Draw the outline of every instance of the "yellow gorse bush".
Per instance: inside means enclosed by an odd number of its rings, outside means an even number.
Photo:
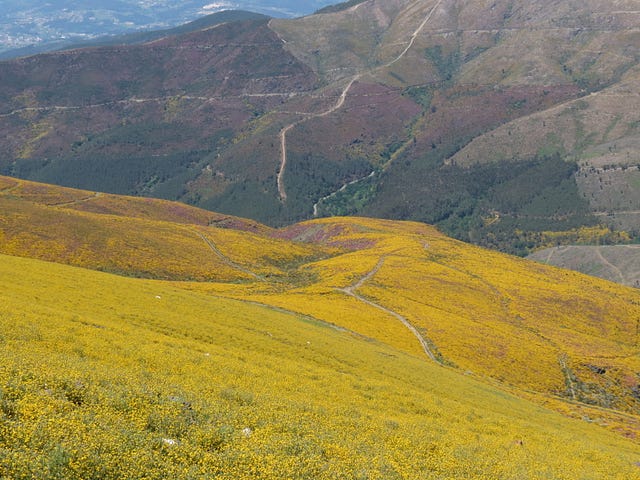
[[[164,478],[279,479],[640,478],[640,445],[602,427],[632,436],[640,432],[638,397],[640,295],[636,290],[476,248],[452,240],[423,224],[354,218],[316,220],[276,231],[244,221],[159,201],[93,194],[0,177],[0,251],[14,256],[0,255],[0,478]],[[99,269],[125,274],[120,276],[93,271]]]
[[[570,420],[461,374],[379,342],[365,339],[321,322],[250,303],[191,292],[156,281],[129,279],[27,259],[2,256],[0,263],[0,474],[6,478],[406,478],[638,478],[639,446],[591,424]]]

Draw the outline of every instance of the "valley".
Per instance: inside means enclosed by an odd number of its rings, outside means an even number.
[[[454,0],[399,0],[392,2],[350,2],[298,19],[277,19],[241,13],[216,14],[168,35],[6,61],[0,76],[0,122],[8,140],[0,143],[0,174],[120,194],[154,196],[256,220],[276,227],[328,215],[363,215],[431,223],[458,239],[525,256],[560,238],[565,245],[582,230],[600,228],[596,243],[623,243],[638,238],[637,209],[635,87],[637,80],[635,46],[640,29],[629,5],[620,8],[587,2],[574,11],[564,2],[477,2],[472,5]]]

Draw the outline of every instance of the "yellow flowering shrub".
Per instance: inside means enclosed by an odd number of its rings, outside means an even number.
[[[241,301],[190,291],[163,282],[126,278],[28,259],[0,255],[0,477],[13,479],[50,478],[81,479],[91,478],[352,479],[602,478],[621,479],[639,478],[639,445],[584,421],[571,420],[459,373],[380,342],[373,342],[312,319]]]
[[[261,478],[286,479],[640,478],[640,446],[625,438],[640,435],[640,337],[640,291],[463,244],[419,223],[356,218],[319,219],[278,230],[168,202],[97,194],[0,178],[0,254],[0,275],[0,478]],[[107,270],[122,277],[91,270]]]
[[[6,193],[6,191],[10,190],[14,190],[19,184],[17,180],[9,177],[1,176],[0,177],[0,192],[2,192]]]

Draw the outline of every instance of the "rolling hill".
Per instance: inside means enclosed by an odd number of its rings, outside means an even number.
[[[84,478],[91,473],[120,478],[144,470],[150,476],[244,478],[477,478],[484,477],[639,478],[640,397],[638,327],[640,292],[605,281],[468,245],[449,238],[426,224],[352,217],[314,220],[279,229],[166,201],[95,193],[0,177],[1,338],[0,387],[0,473],[11,478],[51,477]]]
[[[2,405],[0,412],[0,473],[8,478],[124,478],[143,475],[150,477],[247,479],[252,478],[479,478],[484,477],[638,478],[638,445],[584,421],[571,420],[479,382],[379,342],[369,340],[311,319],[245,302],[189,292],[164,283],[128,279],[40,261],[2,256],[0,302],[2,342],[0,370]]]
[[[279,226],[315,217],[356,214],[433,223],[457,238],[521,255],[559,239],[563,244],[586,229],[600,228],[597,241],[617,243],[637,237],[637,97],[637,50],[640,16],[634,2],[552,1],[369,0],[342,4],[299,19],[257,19],[232,22],[136,44],[79,49],[3,62],[0,71],[0,125],[7,134],[0,144],[0,173],[86,189],[166,198]]]

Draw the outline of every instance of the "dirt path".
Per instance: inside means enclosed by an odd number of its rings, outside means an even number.
[[[388,63],[383,66],[385,67],[389,67],[401,60],[407,53],[413,45],[417,37],[422,31],[428,22],[432,17],[436,10],[441,4],[443,0],[439,0],[431,9],[417,29],[413,33],[411,37],[409,42],[406,47],[395,59]]]
[[[566,355],[560,355],[558,359],[559,364],[567,385],[571,394],[572,400],[576,400],[576,396],[573,379],[571,377],[571,372],[567,365],[567,359]]]
[[[365,176],[351,181],[347,183],[342,185],[339,189],[319,199],[313,206],[313,214],[314,218],[319,216],[319,205],[324,201],[328,200],[343,191],[350,186],[354,185],[361,182],[374,176],[377,172],[374,170],[369,174]]]
[[[75,200],[57,203],[46,203],[45,205],[49,207],[62,207],[62,208],[86,202],[105,195],[101,192],[96,192],[88,196]],[[19,188],[23,186],[23,182],[16,179],[16,184],[8,187],[4,189],[0,190],[0,194],[4,195],[9,194]]]
[[[354,295],[356,290],[360,288],[367,282],[375,275],[377,274],[383,265],[386,259],[386,255],[380,258],[380,259],[373,269],[366,274],[362,277],[354,284],[343,289],[344,292],[350,295]]]
[[[594,212],[593,215],[596,216],[608,216],[612,215],[612,214],[617,216],[620,215],[640,215],[640,210],[634,210],[632,211],[626,211],[606,212]]]
[[[265,278],[232,261],[230,258],[223,254],[211,240],[199,231],[195,230],[194,231],[208,246],[226,265],[230,267],[246,274],[260,281],[265,282]]]
[[[283,128],[279,134],[281,149],[281,156],[279,170],[277,176],[277,186],[279,197],[282,202],[286,201],[287,197],[286,190],[284,184],[284,174],[287,163],[287,145],[286,136],[289,131],[298,125],[311,119],[330,115],[341,108],[345,102],[349,91],[354,83],[361,77],[360,73],[351,78],[349,82],[342,92],[337,103],[333,107],[326,111],[318,114],[306,114],[306,117]],[[394,59],[386,64],[375,68],[374,72],[381,69],[390,67],[404,57],[414,44],[416,39],[441,4],[443,0],[439,0],[431,9],[418,27],[412,34],[404,50]],[[321,200],[314,205],[314,216],[317,216],[317,205]]]
[[[183,100],[200,101],[209,102],[219,100],[225,100],[231,98],[247,98],[260,97],[264,98],[271,97],[284,97],[289,98],[303,94],[300,92],[275,92],[271,93],[249,93],[232,96],[211,96],[207,97],[201,96],[191,96],[187,95],[181,96],[169,96],[145,98],[139,98],[133,97],[125,99],[93,104],[79,105],[54,105],[34,107],[24,107],[0,114],[0,118],[4,118],[9,117],[23,113],[57,111],[73,111],[85,109],[91,109],[119,105],[130,106],[135,104],[152,103],[163,103],[174,99]]]
[[[17,179],[12,179],[16,181],[16,183],[5,188],[1,190],[0,189],[0,194],[4,195],[9,194],[14,191],[21,187],[24,183],[22,182]]]
[[[613,271],[617,274],[618,278],[619,277],[622,284],[626,284],[626,279],[624,275],[620,269],[618,267],[607,260],[602,253],[601,248],[596,248],[595,250],[598,257],[601,261]]]
[[[345,332],[356,337],[368,340],[371,340],[371,338],[349,329],[304,313],[297,311],[288,309],[283,307],[260,302],[253,300],[244,299],[232,296],[231,297],[221,296],[221,298],[227,298],[239,301],[248,304],[262,307],[280,313],[296,316],[328,327],[340,332]],[[269,332],[265,332],[269,335]]]
[[[75,200],[66,202],[47,204],[47,206],[56,207],[66,207],[86,202],[100,197],[104,195],[102,192],[96,192],[89,196],[85,197]]]
[[[382,267],[386,258],[382,256],[374,268],[352,285],[338,290],[368,305],[384,312],[400,321],[406,328],[410,330],[420,343],[425,354],[432,360],[437,363],[441,363],[432,352],[427,341],[424,337],[405,317],[390,309],[374,302],[358,294],[357,290],[373,277]]]
[[[351,78],[349,82],[343,90],[336,104],[326,111],[319,113],[302,113],[305,117],[283,128],[279,134],[281,149],[281,156],[279,170],[277,176],[277,187],[279,196],[281,201],[285,202],[287,198],[286,190],[284,184],[284,175],[287,163],[287,143],[286,136],[289,131],[299,125],[311,119],[316,118],[324,117],[329,115],[340,109],[346,101],[347,95],[352,86],[361,76],[358,74]]]
[[[553,248],[549,250],[549,253],[547,257],[546,262],[548,264],[550,264],[552,258],[556,250],[557,249]]]
[[[412,34],[405,48],[396,58],[389,62],[373,69],[372,73],[391,66],[401,60],[413,46],[417,37],[422,31],[437,9],[441,4],[443,0],[439,0],[431,9],[418,27]],[[278,190],[282,201],[284,190],[280,173],[282,173],[286,164],[286,132],[297,125],[292,124],[281,131],[281,142],[282,154],[280,170],[278,177]],[[313,211],[314,218],[318,216],[318,205],[323,201],[334,196],[348,186],[370,177],[375,172],[365,177],[350,182],[343,185],[336,191],[320,199],[314,204]],[[351,81],[342,94],[339,101],[335,107],[319,116],[325,116],[337,110],[344,104],[348,92],[353,82],[360,78],[361,74],[351,79]],[[362,4],[359,4],[352,8],[356,9]],[[286,192],[283,197],[286,199]]]
[[[277,176],[277,187],[279,196],[281,201],[284,202],[286,201],[287,197],[283,179],[286,167],[287,161],[286,133],[297,125],[297,123],[289,125],[281,130],[279,135],[280,139],[281,151],[281,157],[279,170]]]

